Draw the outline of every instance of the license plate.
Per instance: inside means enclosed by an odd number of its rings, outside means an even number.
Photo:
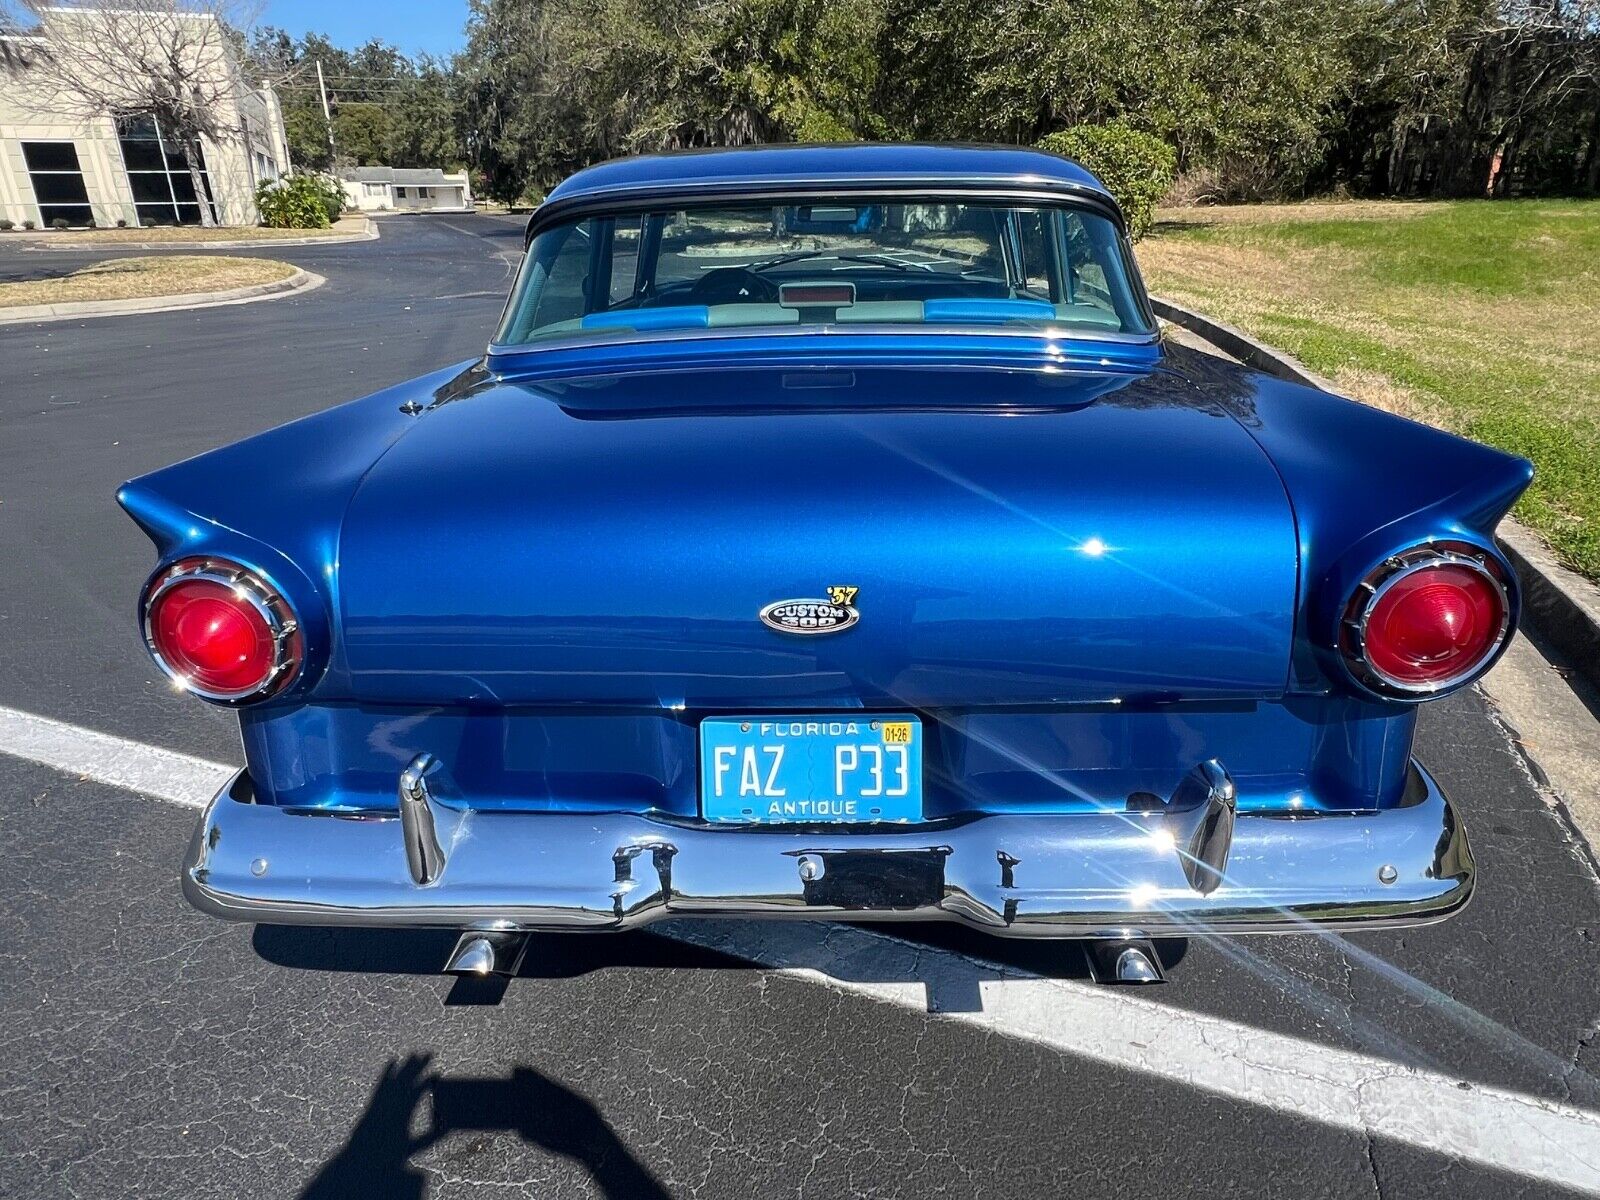
[[[837,716],[709,718],[701,722],[701,809],[707,821],[751,823],[852,823],[921,821],[922,815],[922,748],[920,720],[910,715]]]

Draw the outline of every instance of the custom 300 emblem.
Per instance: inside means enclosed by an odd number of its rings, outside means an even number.
[[[840,632],[853,626],[860,618],[853,602],[859,590],[857,586],[829,586],[827,599],[794,599],[775,602],[761,609],[759,615],[761,621],[774,631],[802,635],[816,635]]]

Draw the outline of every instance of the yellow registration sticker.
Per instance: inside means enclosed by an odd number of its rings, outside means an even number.
[[[883,740],[885,744],[897,744],[910,745],[912,738],[912,728],[909,722],[884,722],[883,727]]]

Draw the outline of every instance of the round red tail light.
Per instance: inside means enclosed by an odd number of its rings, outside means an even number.
[[[147,586],[143,607],[144,634],[153,659],[176,684],[207,699],[235,702],[265,698],[286,686],[298,671],[302,656],[302,641],[291,608],[266,579],[238,564],[223,559],[186,559],[158,573]]]
[[[1510,604],[1502,572],[1495,561],[1470,547],[1444,548],[1429,545],[1391,558],[1359,586],[1346,611],[1343,649],[1353,672],[1362,682],[1380,692],[1412,696],[1431,695],[1466,683],[1488,665],[1509,633]]]

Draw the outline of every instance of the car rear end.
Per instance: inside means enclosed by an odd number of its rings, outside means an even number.
[[[462,929],[453,968],[507,970],[530,929],[631,929],[673,915],[953,921],[1007,936],[1090,938],[1114,949],[1104,973],[1138,982],[1160,975],[1148,937],[1415,924],[1446,918],[1469,900],[1475,867],[1455,810],[1410,753],[1418,703],[1468,685],[1492,665],[1516,624],[1518,591],[1492,530],[1529,479],[1523,461],[1338,399],[1160,346],[1111,204],[1101,194],[1042,202],[1029,182],[1007,200],[916,202],[903,187],[808,204],[676,207],[643,193],[610,217],[558,196],[488,357],[133,482],[119,498],[159,548],[139,616],[153,659],[178,687],[239,711],[248,767],[206,810],[184,866],[184,891],[203,911],[247,921]]]
[[[1443,509],[1416,509],[1383,546],[1325,570],[1300,544],[1305,526],[1256,434],[1177,375],[859,369],[825,410],[752,418],[748,409],[762,371],[651,373],[570,391],[562,379],[504,384],[430,414],[363,476],[318,564],[294,567],[220,522],[178,529],[154,498],[174,481],[131,486],[124,498],[167,552],[142,604],[152,654],[178,685],[239,710],[249,766],[201,822],[183,878],[190,899],[215,915],[279,922],[458,927],[465,930],[624,929],[676,914],[959,921],[1000,935],[1109,938],[1416,923],[1449,916],[1471,894],[1472,860],[1451,806],[1410,756],[1416,701],[1466,684],[1492,661],[1515,619],[1515,583],[1488,536]],[[819,460],[855,485],[796,497]],[[914,394],[914,411],[863,398]],[[603,469],[619,453],[635,464],[621,477]],[[1507,472],[1496,507],[1519,486]],[[985,404],[955,402],[979,385]]]

